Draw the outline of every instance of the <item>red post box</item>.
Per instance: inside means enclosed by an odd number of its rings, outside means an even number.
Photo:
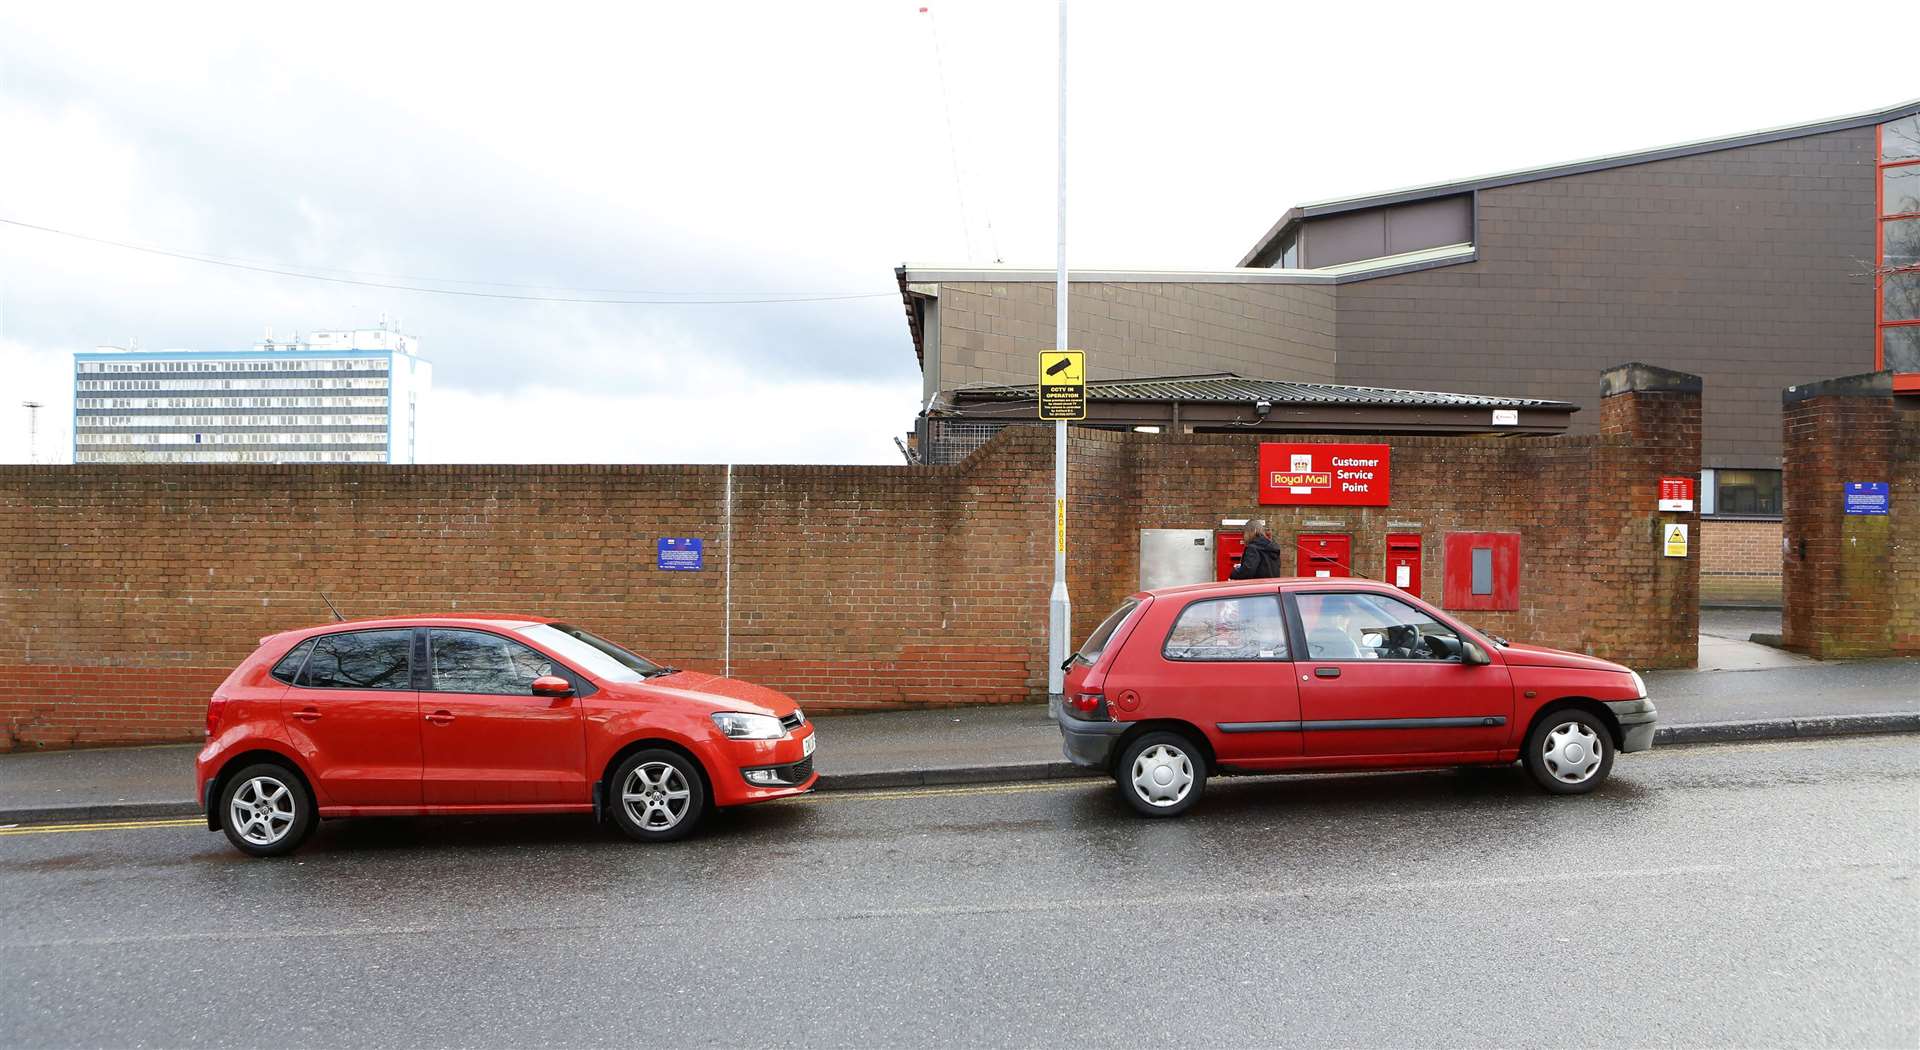
[[[1420,595],[1422,564],[1421,558],[1422,538],[1418,533],[1399,533],[1386,535],[1386,582],[1416,596]]]
[[[1297,555],[1296,576],[1345,578],[1351,576],[1351,536],[1346,534],[1303,534],[1298,535],[1296,547]]]
[[[1241,531],[1220,530],[1215,533],[1217,580],[1224,581],[1230,578],[1231,573],[1244,554],[1245,538]]]

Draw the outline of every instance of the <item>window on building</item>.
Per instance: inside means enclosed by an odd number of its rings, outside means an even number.
[[[1712,495],[1701,509],[1703,513],[1721,516],[1742,516],[1775,517],[1782,514],[1781,471],[1761,469],[1719,469],[1703,472],[1703,487]]]
[[[1298,236],[1297,232],[1283,239],[1276,267],[1290,269],[1299,267]]]
[[[1879,170],[1876,196],[1879,225],[1877,240],[1877,367],[1900,373],[1920,373],[1920,115],[1883,124],[1877,129]]]

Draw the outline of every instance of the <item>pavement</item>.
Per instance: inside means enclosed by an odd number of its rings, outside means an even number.
[[[290,859],[250,861],[192,820],[0,831],[0,1046],[901,1046],[1675,1046],[1916,1047],[1920,1033],[1920,736],[1887,736],[1661,749],[1621,757],[1609,781],[1588,797],[1549,797],[1516,769],[1216,780],[1185,819],[1137,818],[1107,782],[1082,780],[819,794],[725,813],[684,843],[636,846],[582,817],[329,821]]]
[[[1798,667],[1817,664],[1812,658],[1753,641],[1755,635],[1779,637],[1782,627],[1781,610],[1777,608],[1749,607],[1705,607],[1701,611],[1697,670],[1755,670]]]
[[[1870,660],[1839,662],[1805,661],[1730,671],[1656,671],[1644,676],[1661,713],[1655,744],[1700,743],[1891,731],[1920,731],[1920,660]],[[1011,705],[818,716],[820,791],[859,790],[940,784],[1042,780],[1088,775],[1063,760],[1058,731],[1041,705]],[[172,816],[196,813],[191,770],[198,744],[0,754],[0,823]]]

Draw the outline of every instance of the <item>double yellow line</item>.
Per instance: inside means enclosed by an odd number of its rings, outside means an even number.
[[[74,832],[134,830],[154,828],[205,826],[205,817],[190,817],[186,818],[159,818],[155,819],[53,824],[0,828],[0,836],[67,833]]]

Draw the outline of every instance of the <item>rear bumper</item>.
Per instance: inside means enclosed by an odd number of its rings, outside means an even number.
[[[1114,750],[1118,740],[1130,727],[1130,723],[1109,721],[1088,721],[1071,717],[1062,710],[1056,713],[1056,721],[1062,733],[1064,757],[1076,766],[1103,771],[1110,769]]]
[[[1607,706],[1621,727],[1622,739],[1619,750],[1622,754],[1651,749],[1658,714],[1655,705],[1649,697],[1635,700],[1606,702]]]

